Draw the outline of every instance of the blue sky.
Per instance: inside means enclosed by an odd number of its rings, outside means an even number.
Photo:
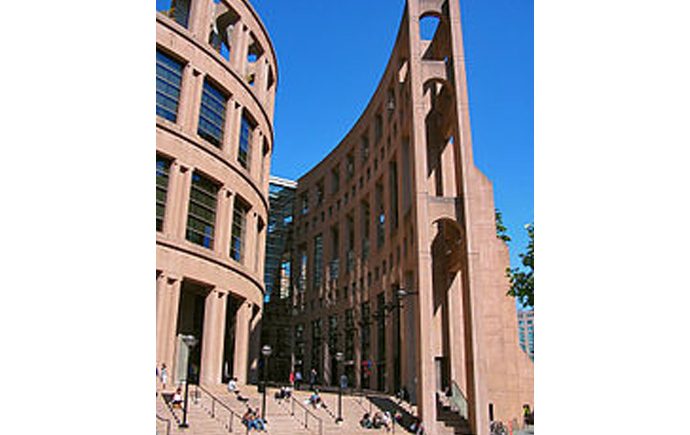
[[[274,0],[251,0],[266,26],[277,52],[279,80],[275,114],[275,147],[271,173],[283,177],[297,179],[315,165],[335,147],[356,122],[377,86],[393,48],[405,0],[294,1]],[[463,0],[461,4],[470,104],[470,113],[475,164],[493,181],[496,206],[500,209],[511,238],[511,264],[519,264],[518,254],[526,248],[527,238],[523,226],[533,220],[533,0]]]

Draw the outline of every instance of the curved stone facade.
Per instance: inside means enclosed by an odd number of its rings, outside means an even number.
[[[295,215],[294,290],[293,298],[295,338],[294,363],[305,375],[314,367],[325,384],[337,385],[338,366],[334,356],[338,350],[345,354],[344,370],[353,386],[395,393],[404,387],[418,406],[428,434],[443,433],[445,391],[453,391],[455,397],[464,396],[466,416],[474,434],[487,434],[490,418],[506,421],[521,418],[521,404],[533,404],[532,363],[519,349],[515,302],[505,295],[509,285],[504,273],[509,261],[507,246],[496,235],[492,185],[473,163],[459,3],[455,1],[408,0],[397,39],[383,77],[363,114],[339,145],[313,169],[298,180]],[[425,36],[426,28],[437,24],[434,34]]]
[[[157,157],[157,230],[156,237],[157,271],[157,362],[166,364],[175,382],[186,377],[187,349],[178,336],[191,334],[200,339],[199,345],[191,350],[191,374],[204,383],[219,383],[234,375],[243,383],[256,377],[260,324],[264,291],[263,274],[268,201],[267,197],[271,154],[273,147],[273,110],[277,78],[277,63],[274,49],[265,28],[247,0],[171,0],[156,13],[157,87],[156,149]]]

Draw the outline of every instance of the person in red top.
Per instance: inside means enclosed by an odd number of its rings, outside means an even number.
[[[295,374],[294,370],[292,370],[289,375],[289,381],[292,388],[294,388],[295,378]]]

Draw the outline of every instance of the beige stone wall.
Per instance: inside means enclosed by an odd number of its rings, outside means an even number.
[[[179,307],[183,283],[189,282],[206,288],[204,311],[200,379],[204,384],[221,382],[224,343],[228,298],[235,298],[239,304],[235,316],[234,374],[244,383],[258,359],[258,349],[250,348],[249,336],[258,332],[263,301],[263,250],[267,219],[267,194],[273,136],[273,109],[277,79],[277,64],[274,49],[263,25],[247,0],[192,0],[188,24],[186,28],[164,13],[156,13],[156,48],[184,64],[176,123],[157,116],[156,123],[156,153],[172,160],[162,230],[156,233],[157,278],[157,364],[166,363],[172,374],[177,373],[177,339]],[[220,186],[217,198],[214,244],[211,250],[185,239],[192,175],[196,170]],[[220,146],[215,146],[197,134],[202,87],[207,78],[229,96],[226,107],[223,140]],[[247,218],[243,259],[240,263],[229,256],[233,207],[237,197],[250,206]],[[247,169],[237,162],[241,114],[247,113],[256,123],[250,150],[250,162]],[[226,59],[208,42],[211,31],[227,32],[229,21],[233,26],[229,39],[230,58]],[[253,63],[247,57],[250,44],[259,45],[263,51]],[[263,222],[263,230],[259,233],[259,222]]]
[[[327,157],[299,180],[295,225],[295,253],[304,248],[309,256],[306,291],[291,295],[298,314],[294,321],[305,325],[306,356],[302,373],[312,368],[308,356],[317,348],[324,357],[317,363],[322,380],[330,381],[329,354],[344,348],[344,318],[347,309],[354,309],[356,326],[354,363],[357,387],[361,387],[361,341],[366,324],[359,324],[362,302],[369,302],[372,314],[377,310],[377,299],[383,293],[386,304],[395,305],[395,288],[402,287],[412,293],[402,300],[400,344],[400,382],[410,390],[430,434],[442,433],[436,400],[439,384],[455,382],[469,400],[470,422],[477,434],[488,433],[488,406],[494,404],[494,417],[502,420],[521,419],[520,404],[533,402],[533,364],[519,348],[514,300],[506,296],[508,283],[504,272],[509,263],[507,247],[496,237],[492,186],[473,164],[471,136],[459,7],[456,1],[410,0],[405,8],[395,46],[379,86],[355,126]],[[395,393],[396,311],[394,307],[384,319],[385,359],[378,358],[377,320],[371,319],[369,356],[376,361],[369,387]],[[314,237],[323,234],[322,284],[314,285]],[[419,29],[420,17],[437,16],[441,22],[433,40],[423,41]],[[377,187],[380,183],[385,214],[385,242],[377,247]],[[354,269],[347,271],[347,217],[354,217]],[[328,345],[328,316],[338,315],[338,340],[335,350]],[[322,343],[311,342],[311,321],[322,318]],[[363,233],[363,204],[370,204],[369,234]],[[329,261],[338,258],[338,278],[330,276]],[[393,212],[391,187],[397,186],[397,210]],[[309,210],[301,214],[300,197],[308,197]],[[348,180],[349,155],[354,157],[354,173]],[[333,170],[340,172],[338,189],[333,189]],[[331,233],[336,228],[339,234],[337,255]],[[317,191],[323,183],[323,201],[317,205]],[[361,137],[368,137],[369,151],[366,157]],[[392,161],[396,166],[396,184],[391,183]],[[370,255],[365,260],[362,248],[368,242]],[[377,119],[381,120],[381,135],[377,138]],[[397,213],[397,226],[393,224],[393,213]],[[300,270],[296,264],[292,267],[296,276]]]

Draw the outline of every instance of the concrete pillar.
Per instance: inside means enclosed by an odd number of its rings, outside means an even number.
[[[184,68],[181,86],[181,92],[178,113],[178,123],[184,131],[193,136],[197,134],[197,129],[200,103],[203,83],[203,76],[201,72],[191,64],[187,63]]]
[[[258,246],[257,235],[257,225],[258,215],[256,211],[251,210],[247,213],[246,220],[246,227],[244,237],[242,263],[250,270],[256,272],[256,258]]]
[[[260,260],[265,257],[266,252],[267,222],[263,221],[263,227],[257,235],[257,246],[255,258],[255,267],[254,269],[259,277],[263,277],[265,268],[265,262]],[[257,222],[258,225],[258,219]]]
[[[227,293],[215,289],[207,295],[205,302],[205,310],[203,330],[203,343],[201,359],[201,380],[202,384],[211,385],[221,383],[222,369],[223,347],[225,331],[225,325],[226,303]]]
[[[156,342],[157,354],[157,358],[160,363],[165,363],[168,368],[170,374],[175,373],[175,362],[174,357],[178,315],[181,287],[181,278],[163,271],[159,276],[157,280],[157,288],[158,296],[156,324],[157,328]]]
[[[157,274],[156,279],[156,358],[157,366],[160,366],[160,363],[163,357],[163,342],[161,339],[163,335],[166,320],[165,315],[167,310],[168,300],[165,286],[166,274],[161,272]]]
[[[229,257],[229,250],[231,233],[233,199],[232,193],[225,185],[219,190],[218,197],[216,227],[216,232],[214,240],[214,251],[224,257]]]
[[[247,60],[249,33],[248,29],[245,24],[240,21],[238,21],[235,25],[232,36],[230,61],[233,68],[238,72],[242,79],[244,79]]]
[[[176,236],[178,227],[180,207],[179,203],[180,199],[180,191],[184,189],[184,177],[180,170],[180,165],[178,161],[173,161],[170,166],[169,171],[168,189],[167,192],[163,223],[163,234],[168,237]]]
[[[176,239],[181,240],[185,238],[187,219],[192,180],[192,174],[193,170],[188,166],[183,164],[179,164],[178,172],[179,170],[178,180],[174,187],[174,191],[170,192],[175,204],[174,217],[171,221],[171,235]]]
[[[198,38],[204,41],[208,40],[210,28],[209,24],[210,20],[211,7],[215,6],[211,1],[191,0],[188,29]]]
[[[250,321],[249,340],[249,383],[259,383],[258,372],[258,366],[261,355],[260,351],[262,346],[261,339],[261,323],[263,311],[259,310]]]
[[[230,156],[230,161],[234,163],[238,164],[239,142],[241,123],[243,108],[238,102],[233,102],[233,107],[232,114],[227,118],[230,118],[228,134],[228,153]]]
[[[261,178],[262,174],[261,168],[262,164],[262,155],[263,133],[257,126],[253,131],[249,154],[249,171],[253,178],[261,188],[262,182]]]
[[[451,379],[455,381],[467,398],[467,382],[465,346],[465,334],[464,321],[466,314],[464,311],[462,289],[462,271],[458,271],[452,278],[448,291],[448,308],[450,325],[449,330],[451,350],[450,360],[451,366]]]
[[[417,396],[420,415],[425,422],[436,420],[436,402],[435,398],[436,386],[434,358],[434,353],[428,349],[436,349],[435,335],[426,331],[417,335],[418,343],[417,348],[421,350],[418,354],[417,363]],[[427,250],[419,252],[420,262],[419,274],[418,278],[419,289],[417,310],[415,314],[417,328],[421,325],[431,325],[433,318],[433,307],[431,257],[431,253]],[[435,433],[435,426],[429,425],[429,433]]]
[[[185,131],[189,133],[193,133],[190,124],[190,117],[189,113],[196,89],[197,84],[193,72],[194,68],[189,62],[184,66],[182,74],[179,103],[178,107],[177,120],[178,125]]]
[[[237,110],[234,99],[231,95],[226,102],[224,123],[223,128],[223,139],[221,145],[221,150],[224,155],[232,161],[236,156],[233,152],[234,137],[235,111]]]
[[[266,103],[267,88],[268,78],[268,64],[267,55],[265,52],[255,63],[255,68],[256,74],[254,86],[254,91],[258,99],[262,104]]]
[[[234,366],[233,371],[238,380],[238,384],[246,384],[247,380],[249,355],[248,356],[249,342],[249,333],[252,305],[250,302],[245,300],[238,306],[236,315],[235,340],[235,347]]]

